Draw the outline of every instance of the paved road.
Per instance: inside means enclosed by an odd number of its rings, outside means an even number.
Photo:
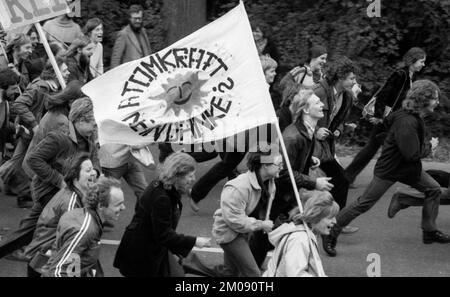
[[[425,246],[421,241],[421,233],[420,228],[421,208],[412,208],[402,211],[393,219],[388,219],[386,214],[391,195],[395,188],[403,185],[396,183],[372,210],[356,219],[351,225],[360,227],[360,231],[352,235],[343,235],[339,238],[338,251],[339,255],[335,258],[328,257],[320,250],[326,273],[330,276],[344,277],[349,276],[367,277],[367,268],[374,260],[367,261],[368,255],[377,253],[380,257],[381,276],[450,276],[450,245],[433,244]],[[183,200],[185,205],[179,226],[178,231],[186,234],[206,236],[211,236],[212,214],[218,208],[221,189],[225,181],[221,181],[211,192],[207,198],[200,203],[201,209],[199,214],[194,214],[187,205],[187,200]],[[109,243],[102,246],[101,259],[106,276],[120,276],[119,272],[111,266],[117,246],[114,244],[119,240],[126,226],[132,218],[135,198],[127,185],[125,185],[126,201],[126,209],[114,229],[104,233],[103,238]],[[0,229],[5,228],[13,229],[17,226],[20,219],[28,211],[15,208],[15,198],[0,194]],[[0,276],[25,276],[26,272],[25,263],[0,259]],[[355,200],[362,192],[372,177],[374,162],[371,163],[356,180],[356,188],[349,191],[349,203]],[[450,233],[450,207],[444,205],[440,210],[438,224],[443,231]],[[199,256],[209,263],[220,263],[223,255],[210,248],[207,252],[197,252]],[[438,163],[425,163],[423,167],[450,170],[450,164]],[[217,159],[199,165],[198,176],[204,173]],[[154,178],[155,172],[148,169],[146,174],[149,181]],[[341,162],[345,165],[349,163],[350,158],[342,158]]]

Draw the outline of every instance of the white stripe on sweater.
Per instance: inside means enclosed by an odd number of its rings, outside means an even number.
[[[72,193],[69,203],[68,211],[70,211],[74,209],[74,206],[76,198],[76,194],[74,193]]]
[[[91,219],[90,213],[86,213],[86,215],[82,225],[76,236],[74,238],[58,264],[57,265],[55,271],[55,277],[61,277],[61,272],[62,266],[72,253],[75,248],[78,244],[81,239],[88,229]]]

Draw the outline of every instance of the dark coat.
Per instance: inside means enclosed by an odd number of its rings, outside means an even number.
[[[83,83],[84,84],[92,80],[93,78],[92,74],[91,73],[89,63],[88,63],[82,67],[78,61],[73,57],[69,57],[66,62],[68,69],[70,73],[67,81],[68,83],[72,81],[77,80]]]
[[[283,132],[287,126],[288,127],[291,123],[292,124],[293,119],[292,118],[292,114],[288,106],[282,106],[276,111],[276,115],[278,119],[281,132]]]
[[[385,141],[383,147],[382,152],[375,166],[374,175],[382,179],[394,181],[398,181],[409,184],[416,182],[420,179],[422,168],[421,159],[430,153],[430,144],[425,141],[425,126],[423,120],[416,114],[401,109],[387,117],[387,123],[390,127]]]
[[[186,257],[195,245],[196,237],[188,236],[176,233],[176,228],[182,211],[181,196],[173,187],[171,190],[166,190],[161,182],[157,181],[153,181],[148,187],[138,202],[133,219],[126,229],[116,254],[114,262],[114,267],[118,268],[124,276],[170,276],[168,252]]]
[[[118,33],[117,38],[114,44],[111,57],[111,69],[116,67],[124,63],[139,59],[147,56],[151,54],[152,51],[145,27],[144,29],[143,27],[139,34],[134,33],[129,24],[127,26]]]
[[[350,112],[353,102],[354,97],[350,91],[344,90],[343,95],[342,104],[340,109],[332,121],[331,120],[331,114],[333,109],[335,105],[335,99],[333,87],[329,85],[326,79],[322,79],[314,88],[314,92],[320,99],[324,105],[323,108],[324,117],[320,119],[317,125],[316,130],[322,127],[324,127],[328,129],[332,132],[339,130],[342,136],[344,129],[344,123],[348,116]],[[333,156],[335,152],[335,144],[334,137],[331,135],[324,141],[328,141]]]
[[[37,200],[53,190],[58,190],[60,187],[65,175],[78,155],[84,153],[88,154],[97,172],[101,172],[100,166],[97,154],[97,148],[92,138],[86,139],[79,134],[71,122],[69,122],[69,133],[62,131],[54,131],[50,133],[38,144],[34,148],[30,153],[28,160],[28,165],[35,175],[32,181],[32,188]]]
[[[305,188],[309,190],[315,189],[316,183],[314,179],[308,176],[310,165],[311,167],[311,159],[314,149],[314,138],[310,139],[306,128],[301,120],[300,120],[293,124],[289,125],[284,131],[282,135],[285,143],[287,152],[294,176],[296,182],[297,188]],[[289,175],[286,165],[285,165],[283,170],[281,170],[279,178],[275,179],[277,191],[271,213],[271,218],[275,219],[278,214],[289,210],[296,205],[296,202]]]
[[[407,93],[410,88],[410,83],[411,79],[409,76],[409,70],[406,66],[406,68],[400,69],[393,72],[388,79],[383,87],[379,92],[376,97],[375,106],[374,117],[379,118],[383,118],[384,112],[386,106],[393,107],[392,112],[396,111],[402,106],[402,102],[405,98]],[[397,96],[398,98],[397,102],[396,102]],[[393,106],[395,102],[395,106]]]
[[[12,105],[12,112],[19,116],[19,123],[23,125],[28,129],[31,130],[38,125],[45,111],[44,102],[49,95],[52,91],[49,84],[45,81],[37,78],[30,84],[25,92],[16,99]]]

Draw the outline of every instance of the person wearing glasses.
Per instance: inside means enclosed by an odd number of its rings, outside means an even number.
[[[129,11],[129,25],[119,32],[113,48],[111,59],[111,69],[112,69],[124,63],[145,57],[151,54],[151,49],[149,39],[143,26],[143,8],[139,5],[131,5]]]
[[[324,105],[311,89],[301,89],[293,98],[291,102],[290,109],[292,112],[292,123],[285,128],[282,135],[286,146],[287,153],[293,172],[297,188],[300,189],[326,191],[330,191],[333,187],[329,177],[323,177],[315,178],[308,176],[309,169],[318,167],[321,163],[318,159],[312,156],[314,148],[314,133],[317,123],[324,115],[323,109]],[[280,171],[280,177],[276,179],[277,190],[275,199],[270,214],[270,219],[277,222],[281,222],[285,221],[297,204],[287,168],[286,166]],[[254,232],[250,240],[250,247],[259,267],[263,264],[268,251],[273,248],[266,234],[262,232]]]
[[[266,213],[275,195],[275,183],[274,179],[278,177],[283,164],[281,155],[268,145],[260,144],[256,151],[249,153],[247,161],[248,171],[231,180],[225,184],[221,196],[220,208],[214,214],[214,220],[212,233],[214,238],[224,251],[224,275],[229,276],[256,277],[261,276],[261,272],[253,256],[248,243],[249,235],[253,232],[260,230],[266,232],[270,232],[273,226],[273,222],[266,218]]]

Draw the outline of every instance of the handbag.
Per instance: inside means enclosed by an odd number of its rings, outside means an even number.
[[[362,113],[363,118],[367,118],[374,117],[376,100],[379,93],[385,86],[387,82],[387,80],[386,80],[383,85],[379,88],[369,101],[363,108]],[[405,85],[406,81],[406,79],[403,83],[402,87],[398,93],[396,100],[394,102],[393,106],[395,106],[396,105]],[[390,113],[392,109],[392,108],[386,106],[384,111],[383,118],[386,118]]]

